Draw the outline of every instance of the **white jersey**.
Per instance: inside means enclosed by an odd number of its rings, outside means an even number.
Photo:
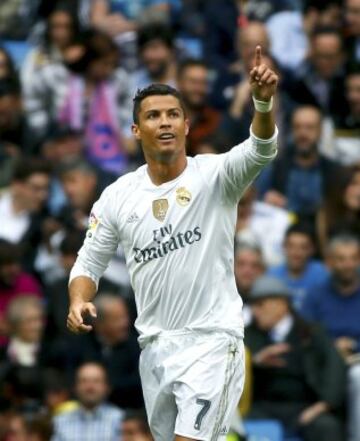
[[[237,213],[237,204],[242,194],[264,166],[276,156],[277,131],[270,140],[260,140],[252,134],[246,141],[224,154],[218,155],[201,155],[187,159],[187,167],[176,179],[157,186],[152,183],[145,165],[122,177],[105,189],[99,200],[95,203],[90,218],[90,223],[86,238],[70,275],[70,280],[81,275],[88,276],[97,284],[119,243],[124,249],[132,286],[134,290],[138,316],[135,325],[140,334],[140,344],[145,344],[148,339],[163,333],[176,333],[195,330],[212,331],[224,330],[243,337],[242,301],[237,292],[234,275],[234,238]]]

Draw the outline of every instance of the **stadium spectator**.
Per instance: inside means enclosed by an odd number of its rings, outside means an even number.
[[[181,63],[178,70],[177,83],[178,89],[182,95],[183,100],[185,107],[186,115],[190,122],[190,130],[187,139],[187,153],[191,156],[195,156],[196,154],[214,151],[211,144],[211,137],[215,132],[219,125],[220,121],[220,113],[208,104],[208,100],[210,89],[209,79],[210,73],[208,67],[204,61],[192,59],[187,59]]]
[[[17,73],[15,68],[14,63],[9,53],[2,47],[0,47],[0,80],[7,79],[16,79],[17,77]]]
[[[235,278],[239,295],[240,295],[244,303],[243,308],[243,317],[245,326],[251,323],[251,313],[248,300],[254,282],[264,273],[265,269],[261,250],[258,246],[254,245],[238,243],[235,248],[235,263],[234,268]]]
[[[262,23],[256,22],[249,22],[247,25],[237,31],[237,57],[229,72],[226,71],[216,76],[213,86],[213,92],[211,95],[211,101],[213,105],[223,111],[227,109],[237,93],[241,90],[247,91],[247,86],[244,84],[248,84],[247,76],[253,66],[253,56],[256,46],[260,45],[262,48],[263,55],[268,55],[270,44],[266,28]]]
[[[91,11],[91,21],[95,27],[111,36],[120,48],[122,62],[128,70],[133,71],[137,66],[139,61],[136,56],[136,32],[141,26],[159,23],[169,25],[171,20],[171,15],[179,10],[181,4],[180,0],[96,0],[92,2]]]
[[[360,279],[359,275],[360,261],[360,241],[355,237],[343,235],[334,237],[328,244],[328,264],[332,273],[330,277],[305,299],[302,314],[308,319],[320,323],[334,340],[337,349],[350,366],[349,371],[349,428],[351,440],[357,440],[360,435],[359,413],[360,409],[360,370],[358,362],[360,351],[360,323],[358,319],[360,312]]]
[[[341,419],[337,413],[343,404],[345,389],[345,367],[340,357],[330,341],[322,330],[298,318],[290,308],[291,294],[287,287],[279,280],[269,276],[264,276],[255,282],[251,295],[253,322],[247,329],[245,336],[245,343],[252,353],[253,369],[253,404],[249,416],[253,418],[272,418],[279,419],[289,433],[300,433],[305,441],[343,441],[344,437]]]
[[[20,85],[16,77],[9,77],[7,78],[0,79],[0,140],[7,152],[13,156],[18,156],[21,154],[30,154],[37,144],[31,136],[29,125],[27,123],[22,107],[22,103]]]
[[[312,228],[306,225],[296,224],[288,228],[285,237],[284,246],[286,262],[278,266],[273,267],[269,269],[268,274],[277,278],[283,282],[289,289],[292,293],[292,304],[296,310],[299,310],[305,297],[313,292],[315,287],[327,278],[328,272],[324,264],[314,258],[316,247],[314,235]]]
[[[271,50],[272,54],[282,67],[289,69],[295,72],[307,57],[309,46],[309,39],[316,27],[323,26],[333,27],[339,29],[342,25],[342,11],[338,0],[305,0],[301,2],[302,11],[281,11],[271,16],[266,24],[271,43]],[[285,34],[288,38],[283,38]]]
[[[174,36],[172,31],[169,27],[159,24],[152,24],[140,28],[137,37],[138,55],[142,65],[134,74],[133,79],[133,85],[134,89],[132,95],[135,95],[136,89],[145,87],[152,83],[162,83],[174,86],[176,85],[176,78],[177,66]]]
[[[237,70],[237,56],[236,37],[238,26],[238,22],[241,12],[241,2],[237,0],[225,0],[220,3],[215,0],[206,0],[203,6],[203,14],[205,26],[204,43],[204,55],[209,64],[220,76],[231,73],[233,69]]]
[[[347,28],[348,38],[346,42],[346,47],[348,51],[350,62],[360,62],[360,0],[345,0],[345,17]]]
[[[1,441],[27,441],[26,430],[26,422],[24,418],[21,414],[13,413],[8,416],[6,423],[5,434]]]
[[[23,250],[23,261],[26,269],[32,270],[37,247],[41,238],[41,224],[44,212],[44,208],[48,194],[50,168],[44,161],[33,158],[29,159],[21,158],[16,164],[13,171],[10,187],[0,194],[0,216],[2,224],[0,231],[0,238],[21,246]]]
[[[103,441],[119,441],[121,424],[123,413],[117,407],[107,404],[106,401],[109,391],[109,386],[105,369],[98,363],[90,362],[80,366],[77,371],[75,383],[75,393],[80,404],[79,408],[59,415],[54,418],[54,435],[51,441],[91,441],[95,439]]]
[[[324,114],[329,114],[342,113],[345,106],[341,104],[344,102],[344,76],[345,72],[344,68],[345,56],[343,47],[342,36],[338,30],[333,28],[324,27],[315,29],[310,38],[309,56],[304,61],[297,69],[295,76],[295,80],[290,88],[290,94],[296,103],[313,105],[321,109]]]
[[[236,228],[236,242],[259,246],[261,250],[266,266],[276,265],[284,262],[284,255],[282,246],[285,234],[287,229],[293,220],[289,212],[283,209],[261,201],[256,201],[256,191],[255,187],[250,187],[240,199],[238,207],[238,216]],[[271,231],[271,236],[268,232]]]
[[[318,147],[321,134],[322,122],[322,114],[318,109],[312,106],[302,106],[294,111],[292,118],[292,128],[293,144],[286,147],[282,156],[274,163],[268,191],[265,195],[264,200],[269,203],[288,209],[298,215],[300,219],[313,220],[324,199],[326,192],[330,190],[332,185],[336,185],[336,178],[340,173],[340,167],[319,154]]]
[[[25,90],[25,107],[30,125],[34,132],[43,136],[49,128],[51,123],[57,122],[77,130],[83,130],[85,134],[85,149],[87,157],[100,168],[118,175],[126,171],[128,166],[128,154],[134,150],[134,143],[130,137],[131,120],[131,95],[130,79],[124,69],[117,67],[118,63],[117,48],[106,35],[91,30],[81,35],[81,39],[66,49],[64,53],[66,66],[60,63],[46,66],[38,73],[30,90]]]
[[[26,441],[50,441],[53,434],[53,428],[51,420],[47,417],[43,416],[37,416],[26,423],[26,434],[27,436]]]
[[[76,16],[72,15],[71,11],[66,3],[59,3],[51,12],[46,21],[46,26],[41,40],[36,47],[30,50],[21,67],[21,78],[24,91],[31,87],[36,82],[35,77],[44,66],[55,63],[63,62],[65,50],[75,41],[79,32],[79,25],[77,21]]]
[[[43,396],[43,386],[42,377],[46,363],[51,365],[50,358],[46,356],[45,352],[50,353],[53,349],[49,346],[45,348],[43,344],[45,311],[42,303],[38,297],[29,296],[21,296],[12,300],[7,308],[6,317],[8,328],[9,340],[6,346],[1,350],[0,357],[0,363],[2,374],[3,394],[8,394],[11,403],[20,410],[31,413],[41,408]]]
[[[122,441],[153,441],[153,440],[147,420],[145,412],[137,411],[134,411],[125,413],[122,424]]]
[[[16,245],[0,239],[0,346],[5,344],[7,340],[6,337],[8,331],[5,316],[6,311],[11,301],[20,296],[31,295],[42,296],[42,290],[37,280],[30,274],[23,271],[21,265],[21,249]]]
[[[77,355],[77,363],[87,361],[95,361],[100,362],[105,366],[112,389],[109,397],[110,401],[122,408],[138,408],[142,406],[143,402],[139,375],[138,370],[138,363],[140,351],[134,332],[131,328],[128,308],[126,302],[121,297],[117,295],[100,292],[95,302],[98,313],[98,317],[94,324],[94,333],[83,336],[75,343],[73,353]]]
[[[319,211],[317,217],[317,233],[323,254],[325,250],[328,240],[334,235],[346,232],[356,236],[360,241],[360,171],[359,167],[354,167],[353,169],[347,170],[337,179],[336,186],[332,187],[331,190],[325,199],[323,207]]]
[[[360,164],[360,142],[359,138],[360,130],[360,64],[351,67],[347,72],[345,78],[345,89],[346,101],[335,114],[333,118],[333,125],[330,127],[329,142],[323,145],[323,154],[341,164],[348,166]]]

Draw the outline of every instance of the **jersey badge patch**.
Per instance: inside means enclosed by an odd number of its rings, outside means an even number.
[[[179,205],[184,206],[188,205],[190,203],[192,196],[190,192],[184,187],[181,187],[176,190],[176,200]]]
[[[99,219],[97,218],[93,212],[91,212],[89,218],[88,231],[94,231],[97,227],[99,223]]]
[[[157,199],[159,200],[154,200],[152,203],[152,209],[154,217],[161,222],[164,221],[168,210],[169,205],[167,199]]]

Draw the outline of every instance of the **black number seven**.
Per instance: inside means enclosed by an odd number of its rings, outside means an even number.
[[[209,410],[211,405],[211,401],[203,399],[197,399],[196,402],[198,405],[202,406],[202,407],[197,416],[195,422],[194,427],[196,430],[200,430],[203,418]]]

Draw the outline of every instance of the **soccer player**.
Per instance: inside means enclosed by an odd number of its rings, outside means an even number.
[[[277,131],[272,110],[272,100],[279,78],[262,62],[261,47],[256,47],[254,67],[250,73],[249,79],[256,109],[248,140],[222,155],[199,155],[194,158],[186,157],[185,145],[189,127],[179,92],[167,85],[152,85],[138,92],[134,99],[134,123],[132,129],[137,140],[141,141],[146,163],[135,171],[121,177],[106,189],[93,207],[86,239],[71,273],[69,286],[70,306],[67,324],[70,330],[77,333],[90,331],[92,327],[85,319],[86,315],[96,317],[96,310],[92,300],[96,293],[98,281],[120,242],[123,247],[135,295],[138,315],[135,325],[140,335],[139,340],[141,348],[140,371],[147,413],[151,430],[156,441],[213,441],[226,436],[232,414],[237,406],[244,383],[244,370],[242,302],[237,292],[234,274],[234,238],[237,204],[242,194],[264,166],[275,157],[277,148]]]

